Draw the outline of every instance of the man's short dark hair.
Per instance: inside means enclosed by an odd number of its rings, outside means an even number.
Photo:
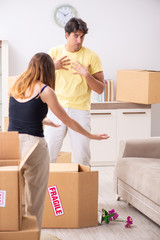
[[[75,32],[79,30],[83,32],[85,34],[89,33],[88,32],[87,24],[81,19],[79,18],[72,18],[66,23],[65,28],[65,33],[66,31],[69,35],[71,32]]]

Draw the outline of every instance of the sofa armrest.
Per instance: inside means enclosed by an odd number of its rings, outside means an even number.
[[[150,138],[140,139],[136,139],[122,140],[120,143],[120,147],[118,159],[122,158],[131,157],[151,158],[160,158],[160,137],[148,137]]]

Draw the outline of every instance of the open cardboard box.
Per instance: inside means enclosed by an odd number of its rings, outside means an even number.
[[[31,148],[22,159],[20,159],[19,136],[18,132],[0,132],[0,231],[16,231],[20,229],[22,218],[22,186],[23,188],[21,170],[24,164],[28,158],[34,150],[38,144],[38,140]]]
[[[98,171],[90,171],[90,167],[74,163],[50,163],[50,171],[48,185],[48,193],[46,196],[44,211],[43,215],[42,228],[79,228],[97,226],[98,224]]]
[[[21,229],[18,231],[0,231],[0,240],[39,240],[40,238],[40,231],[38,225],[37,220],[35,216],[23,216],[22,218],[22,222]]]

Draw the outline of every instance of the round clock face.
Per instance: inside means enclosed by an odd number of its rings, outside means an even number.
[[[68,5],[63,5],[59,7],[55,10],[55,12],[54,17],[56,22],[59,26],[64,27],[66,23],[67,23],[70,18],[75,17],[77,16],[77,12],[76,11],[72,6]]]

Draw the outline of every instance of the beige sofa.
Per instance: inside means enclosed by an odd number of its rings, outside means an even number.
[[[117,194],[117,200],[122,198],[139,210],[144,214],[150,218],[160,226],[160,137],[151,137],[146,139],[138,139],[122,141],[120,143],[120,147],[118,159],[116,164],[114,173],[115,185],[115,190]]]

